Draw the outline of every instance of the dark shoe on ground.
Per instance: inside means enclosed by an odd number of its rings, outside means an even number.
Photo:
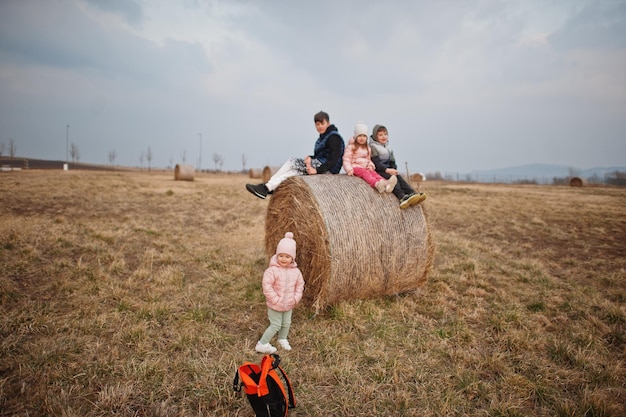
[[[246,184],[246,188],[249,192],[262,199],[265,199],[270,192],[266,186],[265,184]]]

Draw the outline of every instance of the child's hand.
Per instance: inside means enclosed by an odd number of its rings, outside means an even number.
[[[349,176],[353,176],[353,170],[351,170],[347,172],[348,177]]]

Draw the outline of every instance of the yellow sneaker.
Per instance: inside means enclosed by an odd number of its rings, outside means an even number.
[[[419,192],[421,193],[416,193],[409,196],[408,201],[409,206],[414,206],[419,204],[424,201],[427,197],[425,193]]]

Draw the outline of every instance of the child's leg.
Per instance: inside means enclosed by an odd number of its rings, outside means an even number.
[[[292,310],[288,310],[290,311],[282,312],[282,323],[279,331],[278,332],[278,338],[279,340],[283,339],[286,340],[290,329],[292,314]]]
[[[399,174],[398,176],[397,174],[397,182],[392,192],[396,197],[399,201],[400,200],[407,194],[402,190],[400,183],[399,184],[400,178]],[[380,172],[377,172],[380,176],[386,179],[388,179],[392,176],[389,174]]]
[[[381,180],[384,180],[379,174],[374,171],[371,171],[361,167],[355,166],[353,170],[354,175],[366,181],[371,187],[376,188],[376,183]]]
[[[270,324],[263,334],[260,340],[261,344],[265,344],[269,343],[273,336],[281,330],[283,318],[282,319],[283,313],[272,309],[268,308],[268,316]]]
[[[293,176],[304,175],[306,174],[306,166],[303,159],[299,158],[291,158],[283,164],[275,174],[273,174],[266,184],[265,184],[269,191],[274,191],[282,182],[288,178]]]
[[[406,194],[414,194],[415,190],[407,183],[401,175],[397,175],[398,185],[405,195]]]

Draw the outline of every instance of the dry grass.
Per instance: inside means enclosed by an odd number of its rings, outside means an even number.
[[[260,283],[267,261],[264,251],[264,220],[267,201],[257,200],[243,189],[248,177],[198,174],[193,182],[174,181],[172,173],[118,173],[67,171],[24,171],[0,175],[0,416],[252,416],[245,399],[230,389],[235,370],[242,361],[261,359],[252,349],[267,323]],[[316,316],[303,307],[295,311],[290,341],[295,350],[283,354],[285,368],[292,379],[299,403],[290,416],[624,416],[626,399],[626,189],[537,186],[463,185],[428,182],[420,187],[430,193],[426,204],[437,248],[434,267],[424,288],[404,295],[341,303]]]

